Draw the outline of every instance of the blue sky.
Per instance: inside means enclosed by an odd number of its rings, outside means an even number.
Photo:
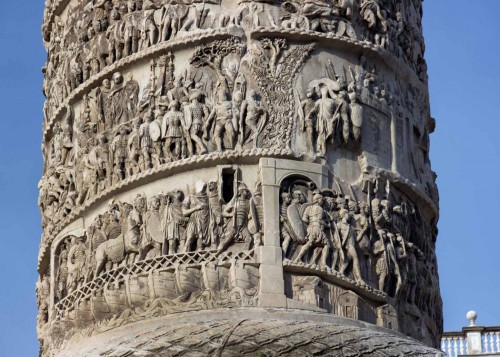
[[[427,0],[424,4],[425,16],[424,23],[429,69],[432,112],[437,121],[437,130],[432,136],[432,165],[439,176],[438,181],[441,197],[441,218],[439,223],[438,254],[445,320],[445,330],[459,330],[466,323],[465,314],[470,308],[479,312],[478,324],[500,325],[499,297],[500,293],[500,235],[496,226],[500,221],[500,147],[499,143],[500,121],[495,107],[500,104],[500,73],[498,45],[500,36],[500,0]],[[35,328],[36,316],[35,283],[36,279],[36,263],[41,230],[37,202],[37,186],[42,166],[40,148],[43,98],[41,91],[42,81],[41,71],[45,58],[40,32],[43,4],[42,0],[16,1],[0,0],[0,234],[2,245],[0,260],[0,356],[37,356],[38,348]]]

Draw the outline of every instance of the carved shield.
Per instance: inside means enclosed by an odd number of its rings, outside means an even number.
[[[292,238],[299,243],[302,244],[305,242],[305,235],[306,235],[301,213],[298,205],[293,204],[288,207],[287,211],[288,221],[291,228],[293,232]]]
[[[155,142],[156,142],[160,139],[161,135],[161,130],[160,126],[157,121],[152,121],[149,125],[149,132],[151,139]]]
[[[356,103],[355,104],[351,106],[351,120],[354,127],[360,128],[362,127],[363,119],[363,108],[360,104]]]
[[[163,243],[163,234],[161,228],[161,224],[160,220],[159,215],[155,214],[150,214],[146,221],[146,232],[149,237],[153,240],[158,243]]]

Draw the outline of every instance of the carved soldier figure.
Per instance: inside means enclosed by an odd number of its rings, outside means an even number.
[[[104,134],[101,134],[98,139],[99,143],[96,149],[97,169],[97,173],[98,179],[100,186],[100,190],[105,189],[106,185],[111,186],[112,170],[112,166],[111,155],[109,145],[107,138]]]
[[[150,112],[145,115],[145,122],[140,125],[139,132],[140,146],[144,164],[146,170],[147,169],[152,168],[152,159],[153,145],[153,141],[150,134],[150,127],[153,120],[153,114],[151,110]]]
[[[305,132],[306,138],[306,147],[309,152],[314,152],[314,135],[316,123],[315,101],[317,100],[316,96],[316,92],[314,88],[309,88],[306,93],[306,98],[302,101],[298,112],[299,116],[299,124],[302,131]]]
[[[226,231],[222,240],[219,245],[218,250],[219,254],[226,249],[232,242],[246,243],[245,249],[250,249],[252,244],[253,238],[248,228],[249,218],[251,214],[251,206],[250,201],[251,197],[251,193],[244,183],[239,183],[238,188],[238,193],[229,204],[225,207],[223,214],[224,217],[230,220]]]
[[[311,260],[312,264],[317,264],[317,259],[321,253],[320,267],[327,267],[327,260],[331,244],[325,232],[325,228],[329,228],[330,224],[323,207],[323,195],[317,191],[313,196],[313,203],[305,209],[302,218],[303,222],[307,225],[307,232],[306,237],[307,241],[304,245],[295,259],[295,261],[301,261],[305,254],[312,248],[315,250]]]
[[[177,190],[168,194],[168,202],[163,214],[162,221],[162,230],[164,234],[163,254],[168,255],[176,254],[182,237],[181,226],[185,225],[185,219],[182,210],[182,203],[184,198],[184,194],[181,191]]]
[[[36,288],[37,296],[39,310],[38,322],[39,328],[42,323],[48,322],[48,314],[50,303],[50,276],[48,270],[46,273],[37,284],[37,290]]]
[[[89,198],[97,193],[97,168],[96,163],[91,157],[88,146],[84,146],[79,150],[78,155],[80,158],[77,162],[77,168],[78,172],[77,181],[79,196],[77,200],[79,203],[83,203]]]
[[[107,241],[107,237],[105,232],[103,228],[104,222],[103,223],[103,218],[100,214],[99,216],[97,216],[93,224],[92,230],[92,234],[90,238],[91,239],[92,251],[95,251],[99,245],[100,245],[106,241]]]
[[[106,31],[106,36],[108,40],[108,52],[109,54],[107,62],[109,66],[123,57],[123,53],[124,45],[123,36],[121,26],[121,15],[119,11],[115,8],[113,8],[110,13],[109,20],[110,18],[110,24]]]
[[[254,148],[258,148],[258,137],[262,131],[267,121],[267,111],[262,104],[255,90],[250,90],[248,97],[242,104],[240,112],[240,137],[241,145],[243,146],[247,140],[245,132],[246,128],[250,129]]]
[[[112,143],[114,170],[115,174],[119,180],[125,179],[126,173],[126,164],[128,157],[128,138],[129,130],[126,126],[122,126],[119,130],[115,138]]]
[[[159,37],[159,30],[157,24],[156,24],[154,15],[155,11],[153,4],[152,5],[151,1],[149,6],[145,6],[144,9],[142,32],[141,36],[144,42],[143,43],[141,49],[145,49],[146,48],[154,45],[158,43]]]
[[[134,202],[134,205],[130,211],[126,216],[126,222],[125,239],[130,242],[132,246],[136,248],[134,251],[130,252],[127,258],[127,264],[130,265],[136,262],[138,259],[142,258],[140,254],[144,248],[149,244],[143,237],[142,230],[143,223],[142,216],[146,211],[146,198],[138,194]]]
[[[396,275],[396,279],[399,281],[401,279],[395,249],[392,240],[392,234],[387,233],[383,230],[379,230],[378,233],[379,239],[375,243],[373,251],[373,255],[377,258],[376,267],[376,273],[378,277],[378,287],[380,291],[388,292],[386,284],[388,279],[392,274]]]
[[[322,156],[326,155],[326,140],[334,133],[334,129],[337,125],[334,119],[336,105],[335,100],[329,97],[329,91],[327,85],[322,85],[320,88],[321,97],[315,102],[316,124],[317,144],[316,152]]]
[[[174,86],[168,91],[166,95],[167,97],[169,102],[171,102],[175,100],[181,103],[187,102],[189,99],[189,94],[185,87],[182,85],[182,81],[179,77],[174,80]]]
[[[121,23],[122,31],[124,39],[124,53],[126,57],[132,54],[137,52],[139,48],[139,39],[141,31],[142,14],[136,11],[136,0],[127,0],[127,14],[124,15]]]
[[[158,256],[162,254],[163,234],[161,230],[160,202],[160,196],[153,196],[150,200],[148,205],[148,209],[144,216],[143,222],[144,240],[144,249],[142,253],[144,254],[145,250],[151,248],[147,254],[146,259],[152,258]],[[156,252],[151,253],[153,249]]]
[[[111,129],[113,124],[112,99],[110,95],[111,93],[111,83],[109,79],[104,79],[101,87],[97,89],[96,94],[97,101],[98,119],[102,126],[107,130]]]
[[[240,6],[243,5],[247,8],[251,17],[253,25],[256,27],[262,26],[261,21],[261,15],[266,17],[268,22],[271,27],[277,27],[276,23],[271,12],[269,8],[266,8],[266,4],[271,4],[275,2],[272,0],[239,0],[238,3]],[[241,7],[240,12],[244,11]]]
[[[61,246],[61,251],[59,255],[58,269],[57,276],[57,286],[56,297],[60,300],[64,298],[67,294],[68,269],[68,255],[67,242]]]
[[[408,242],[406,248],[408,256],[408,261],[407,286],[407,302],[414,305],[416,301],[416,290],[418,282],[418,260],[424,260],[424,256],[420,249],[410,242]]]
[[[110,119],[114,126],[115,125],[128,121],[128,115],[126,112],[126,106],[124,96],[124,91],[125,85],[123,75],[119,72],[114,73],[112,78],[113,84],[112,88],[109,94],[110,102],[111,106],[110,111],[111,117]]]
[[[196,149],[196,154],[204,154],[208,151],[202,140],[203,130],[205,119],[208,117],[209,113],[206,105],[201,103],[200,100],[202,93],[199,91],[194,91],[190,97],[191,104],[185,106],[185,127],[187,143],[187,149],[190,155],[194,155]]]
[[[250,218],[249,227],[250,232],[254,238],[254,247],[260,246],[262,243],[263,232],[264,216],[264,212],[262,192],[262,183],[257,181],[255,189],[252,195],[250,208],[251,212]]]
[[[210,214],[210,219],[209,232],[211,244],[212,249],[216,248],[222,234],[224,221],[223,218],[223,200],[219,196],[219,192],[216,180],[209,180],[207,189],[208,193],[208,199]]]
[[[289,226],[287,211],[292,201],[291,196],[289,192],[281,192],[280,219],[280,223],[281,227],[280,230],[282,242],[281,244],[284,258],[286,259],[289,246],[292,241],[292,234],[290,224]]]
[[[349,92],[350,108],[350,116],[352,127],[352,131],[353,137],[355,142],[361,142],[361,132],[363,121],[363,108],[359,101],[357,93],[353,90],[353,91]]]
[[[68,294],[79,288],[83,281],[86,275],[85,269],[86,257],[86,253],[87,249],[84,243],[84,236],[78,237],[72,237],[72,244],[68,254]]]
[[[196,193],[188,198],[183,205],[183,215],[188,218],[186,229],[186,241],[182,251],[186,252],[194,250],[201,250],[205,247],[210,247],[211,243],[210,240],[210,236],[208,231],[210,222],[210,216],[209,203],[207,193],[207,184],[203,182],[198,182],[196,185]],[[196,240],[196,249],[193,249],[193,244]]]
[[[340,91],[337,96],[336,101],[337,106],[336,113],[336,117],[334,117],[334,121],[338,126],[338,133],[334,133],[333,138],[334,141],[342,142],[346,143],[350,142],[351,124],[349,116],[349,111],[350,107],[346,99],[346,95],[345,91]]]
[[[214,121],[213,129],[211,137],[215,142],[218,151],[222,152],[225,148],[224,141],[225,137],[229,143],[229,148],[234,148],[234,137],[235,131],[233,121],[232,101],[227,100],[227,95],[225,91],[221,90],[219,93],[219,101],[212,110],[205,124],[204,131],[204,139],[209,141],[209,128]]]
[[[185,146],[183,129],[184,123],[184,118],[183,114],[180,110],[180,102],[174,99],[169,106],[169,110],[163,118],[161,130],[162,136],[165,140],[164,151],[167,159],[171,160],[185,157]]]
[[[356,241],[355,230],[351,224],[352,218],[350,214],[347,210],[343,209],[340,211],[340,215],[341,221],[337,225],[341,240],[342,246],[345,250],[345,256],[344,263],[340,270],[341,273],[344,274],[349,265],[352,263],[352,272],[354,277],[357,282],[362,282],[360,266],[356,246]]]

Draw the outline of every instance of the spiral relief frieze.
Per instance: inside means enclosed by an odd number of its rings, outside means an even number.
[[[131,324],[167,315],[226,308],[271,308],[307,310],[359,320],[398,331],[432,346],[437,343],[442,327],[441,303],[435,254],[439,199],[429,159],[429,137],[436,125],[430,114],[421,20],[421,0],[277,1],[225,1],[98,0],[84,1],[47,1],[42,31],[48,54],[43,91],[47,98],[44,108],[43,139],[44,171],[39,186],[43,231],[39,258],[37,292],[39,308],[38,327],[42,355],[55,355],[93,336]]]

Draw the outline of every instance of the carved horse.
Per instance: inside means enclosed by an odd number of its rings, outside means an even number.
[[[99,245],[96,250],[96,262],[95,277],[97,277],[105,265],[112,264],[114,267],[121,263],[125,262],[125,264],[134,264],[136,256],[141,256],[140,237],[140,229],[139,224],[130,219],[127,223],[127,230],[125,234],[120,234],[117,238],[106,241]],[[109,265],[108,271],[111,267]]]

